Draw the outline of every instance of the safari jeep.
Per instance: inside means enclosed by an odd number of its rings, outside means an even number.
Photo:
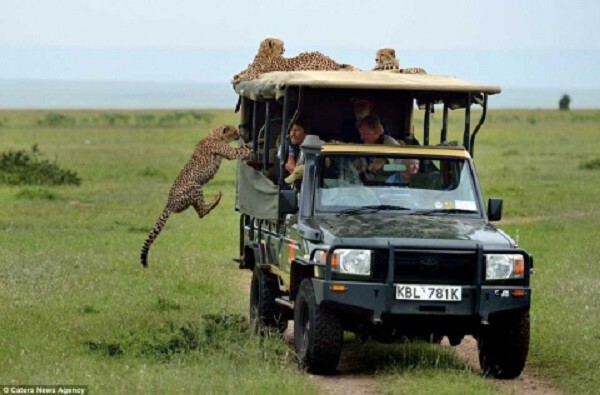
[[[343,331],[352,331],[362,340],[373,339],[386,343],[409,338],[439,343],[445,335],[453,346],[459,345],[465,335],[473,335],[478,342],[480,364],[484,373],[499,378],[516,378],[523,370],[529,347],[530,276],[534,259],[508,236],[491,223],[501,219],[502,199],[489,198],[486,208],[473,160],[475,138],[486,117],[488,96],[499,93],[500,89],[436,75],[407,75],[388,71],[270,72],[254,80],[240,82],[233,86],[239,97],[242,136],[253,145],[254,159],[238,163],[236,208],[240,213],[239,268],[251,270],[250,318],[255,329],[284,331],[289,319],[293,319],[295,348],[301,365],[311,372],[321,374],[334,373],[342,351]],[[347,144],[340,125],[354,116],[351,99],[366,97],[376,103],[374,110],[391,136],[406,145]],[[298,117],[310,118],[313,133],[301,144],[305,166],[300,189],[287,184],[284,163],[289,151],[288,132]],[[442,116],[438,142],[430,140],[433,112],[437,107]],[[415,113],[423,117],[423,131],[415,137],[413,124]],[[471,106],[482,106],[477,123],[471,133]],[[363,165],[377,161],[381,166],[374,174],[367,175]],[[449,129],[450,111],[460,117],[459,128]],[[451,134],[461,143],[449,144]]]

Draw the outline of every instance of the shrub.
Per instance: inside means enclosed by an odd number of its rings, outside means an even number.
[[[580,168],[586,170],[600,170],[600,158],[594,158],[596,159],[589,160],[582,163],[581,162]]]
[[[80,119],[78,122],[85,125],[98,125],[119,126],[123,125],[146,126],[151,126],[156,125],[161,126],[192,125],[200,123],[209,123],[214,119],[214,114],[206,112],[188,111],[173,111],[157,114],[145,112],[131,114],[102,112],[98,116]],[[41,124],[62,124],[70,124],[65,121],[57,118],[64,117],[62,114],[50,113],[45,117],[50,119],[37,122]],[[75,124],[75,120],[71,118],[72,124]]]
[[[177,111],[164,114],[158,118],[158,124],[161,126],[168,126],[180,124],[193,124],[198,122],[202,122],[209,123],[215,116],[211,113],[207,113],[191,111],[185,111],[183,112]]]
[[[75,171],[61,169],[56,162],[51,162],[47,160],[38,160],[37,156],[39,152],[36,144],[31,149],[31,154],[24,150],[14,151],[10,150],[0,154],[0,184],[17,185],[61,185],[65,184],[76,185],[80,185],[81,179]]]
[[[38,124],[44,126],[73,126],[75,123],[75,119],[66,115],[59,113],[54,112],[50,111],[43,118],[37,121]]]
[[[515,149],[512,149],[502,152],[502,156],[516,156],[520,155],[520,154],[519,150]]]
[[[134,116],[134,120],[135,124],[140,125],[149,125],[153,123],[155,119],[155,115],[151,113],[139,113],[141,114],[137,114]]]
[[[571,99],[569,95],[565,94],[564,94],[559,101],[559,110],[566,111],[567,111],[570,109],[570,105]]]
[[[128,124],[129,120],[129,115],[122,114],[116,113],[102,113],[100,116],[101,122],[108,125],[112,126],[117,125],[124,125]]]
[[[118,357],[124,354],[122,347],[119,343],[95,342],[90,341],[88,344],[89,349],[93,351],[98,351],[103,354],[107,356],[114,357]]]
[[[144,170],[139,173],[140,176],[147,177],[157,178],[162,180],[166,180],[167,178],[166,174],[159,170],[155,168],[152,168],[147,166]]]
[[[34,200],[57,200],[58,196],[52,192],[46,189],[37,188],[35,189],[24,189],[17,193],[16,197],[19,199]]]
[[[202,121],[206,123],[210,123],[213,119],[214,118],[214,114],[210,113],[203,113],[195,112],[191,112],[192,117],[196,120],[198,121]]]

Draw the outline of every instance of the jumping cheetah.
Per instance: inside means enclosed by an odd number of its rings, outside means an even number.
[[[250,146],[246,145],[238,148],[231,148],[229,142],[239,139],[239,132],[235,127],[228,125],[222,125],[217,127],[206,137],[198,142],[191,158],[180,173],[172,187],[169,194],[167,204],[151,232],[145,241],[141,253],[141,262],[144,267],[148,265],[147,260],[149,249],[151,245],[160,233],[171,213],[179,213],[192,206],[201,219],[212,211],[220,200],[223,193],[219,192],[208,205],[204,200],[203,186],[214,177],[219,168],[222,158],[231,160],[248,157],[252,152]]]

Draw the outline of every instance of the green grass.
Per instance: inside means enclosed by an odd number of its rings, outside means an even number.
[[[214,118],[160,124],[159,119],[175,119],[169,111],[137,112],[110,112],[109,118],[98,111],[62,112],[70,125],[39,125],[47,111],[1,111],[0,151],[27,149],[37,143],[45,158],[75,172],[82,178],[81,186],[0,186],[0,299],[3,303],[0,324],[0,383],[47,384],[84,384],[97,393],[178,393],[182,392],[315,393],[315,382],[297,368],[289,347],[278,338],[261,338],[247,332],[247,322],[238,317],[247,315],[247,279],[230,259],[237,253],[237,215],[233,209],[235,170],[233,162],[224,162],[218,176],[204,189],[208,197],[223,190],[223,200],[211,215],[200,221],[192,210],[171,217],[149,253],[150,269],[142,270],[138,257],[144,239],[163,209],[171,183],[193,150],[195,143],[217,123],[239,124],[233,112],[213,111]],[[513,237],[518,233],[521,245],[535,256],[536,273],[533,279],[532,342],[528,364],[568,393],[591,393],[600,387],[600,328],[599,307],[600,269],[596,263],[600,236],[600,173],[596,165],[600,148],[600,111],[531,111],[492,111],[476,142],[475,159],[485,197],[504,197],[504,219],[499,225]],[[363,346],[350,342],[344,353],[360,360],[382,391],[393,393],[488,393],[494,389],[490,381],[464,367],[442,348],[423,345]],[[452,112],[450,140],[460,138],[462,113]],[[440,130],[438,113],[431,130]]]
[[[346,358],[352,365],[350,370],[362,373],[372,374],[376,377],[379,390],[384,393],[397,394],[444,394],[467,393],[489,394],[498,392],[491,381],[483,378],[478,372],[474,372],[457,359],[455,355],[449,350],[436,345],[432,345],[421,342],[386,345],[370,342],[363,345],[348,336],[345,340],[343,352]]]

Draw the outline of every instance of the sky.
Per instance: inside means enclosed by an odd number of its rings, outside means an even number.
[[[371,69],[376,50],[383,47],[394,47],[403,66],[424,66],[429,72],[452,75],[484,82],[515,86],[585,88],[600,89],[600,1],[575,0],[483,1],[458,0],[448,1],[363,1],[353,0],[337,1],[222,1],[206,2],[195,0],[0,0],[0,79],[36,79],[195,82],[225,82],[252,60],[260,41],[266,37],[278,37],[286,42],[286,56],[292,56],[302,51],[321,51],[343,63],[352,63],[363,69]]]

